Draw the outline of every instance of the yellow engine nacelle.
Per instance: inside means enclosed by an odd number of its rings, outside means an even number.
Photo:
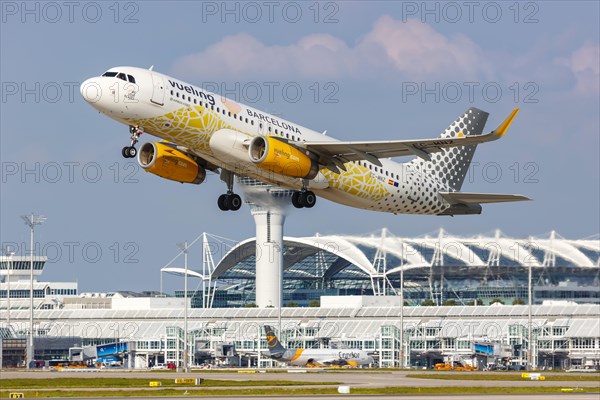
[[[157,142],[144,143],[139,152],[138,159],[139,165],[147,171],[163,178],[183,183],[187,183],[200,184],[206,179],[206,170],[190,157],[186,154],[179,150],[163,143]]]
[[[287,143],[281,141],[272,137],[258,136],[253,138],[249,145],[248,152],[251,161],[261,168],[282,175],[290,177],[312,179],[319,173],[318,163],[301,150]]]

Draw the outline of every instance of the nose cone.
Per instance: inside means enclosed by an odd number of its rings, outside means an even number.
[[[101,100],[102,96],[102,90],[97,78],[90,78],[82,83],[80,87],[80,92],[85,101],[93,105],[97,104]]]

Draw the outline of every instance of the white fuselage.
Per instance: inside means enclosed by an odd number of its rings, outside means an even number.
[[[86,101],[100,112],[117,121],[130,126],[137,126],[142,131],[187,149],[212,164],[241,176],[247,176],[271,184],[292,189],[301,189],[303,180],[263,171],[250,161],[240,162],[242,158],[247,157],[247,149],[240,145],[232,147],[232,152],[241,152],[231,157],[216,154],[209,142],[214,133],[221,130],[233,130],[251,138],[258,135],[277,136],[293,142],[336,140],[305,127],[233,101],[179,80],[150,70],[133,67],[116,67],[109,70],[102,76],[89,79],[81,85],[81,92]],[[388,159],[381,159],[381,168],[367,161],[345,162],[346,171],[334,172],[325,168],[307,186],[319,196],[352,207],[395,213],[438,214],[450,206],[436,193],[447,189],[430,175],[416,172],[411,168],[410,163],[397,163]]]
[[[346,349],[288,349],[282,357],[278,358],[273,357],[274,360],[297,366],[316,366],[345,365],[356,366],[373,364],[374,360],[369,354],[362,350]]]

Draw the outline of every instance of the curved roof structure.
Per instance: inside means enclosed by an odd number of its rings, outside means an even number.
[[[367,236],[341,235],[314,236],[301,238],[285,237],[283,256],[283,291],[306,292],[292,298],[315,299],[320,295],[398,294],[400,286],[400,271],[404,273],[404,287],[412,301],[423,297],[422,292],[427,290],[432,298],[443,291],[459,298],[493,297],[520,298],[526,297],[527,270],[530,265],[536,271],[533,278],[542,284],[592,286],[600,277],[600,239],[566,240],[553,232],[545,237],[511,238],[497,231],[490,235],[480,235],[467,237],[451,235],[441,229],[437,234],[418,237],[397,237],[383,229],[380,234]],[[215,282],[219,289],[237,291],[246,302],[254,296],[256,258],[271,256],[267,247],[256,246],[254,237],[239,243],[229,250],[211,270],[210,276],[201,278]]]
[[[349,268],[348,274],[352,275],[351,270],[366,277],[378,276],[396,273],[401,270],[411,270],[429,268],[433,266],[488,267],[494,266],[519,267],[555,267],[600,268],[600,240],[568,240],[562,238],[553,232],[547,237],[512,238],[504,236],[497,230],[493,236],[482,236],[464,237],[449,235],[441,229],[437,236],[427,236],[411,238],[392,236],[384,229],[379,236],[346,236],[338,235],[297,238],[284,237],[284,271],[289,275],[295,275],[299,278],[331,278]],[[251,238],[241,242],[230,250],[217,265],[212,274],[212,279],[252,277],[256,248],[255,238]],[[313,268],[306,268],[309,262]]]
[[[534,268],[533,279],[537,286],[563,287],[540,294],[546,298],[575,298],[582,301],[600,302],[600,294],[593,286],[600,281],[600,240],[593,238],[578,240],[565,239],[553,232],[543,237],[511,238],[496,230],[493,234],[464,237],[453,235],[441,230],[433,234],[416,237],[397,237],[384,229],[379,233],[366,236],[344,235],[317,235],[309,237],[284,237],[282,288],[286,299],[306,303],[323,295],[375,295],[398,294],[402,274],[407,301],[418,303],[427,299],[488,299],[503,298],[509,301],[527,297],[528,266]],[[268,246],[257,246],[254,237],[231,246],[218,263],[213,263],[212,254],[206,256],[202,273],[188,271],[188,275],[208,282],[210,302],[217,298],[224,304],[249,304],[255,297],[255,273],[257,257],[271,257]],[[184,269],[166,266],[161,271],[184,276]],[[573,294],[573,285],[580,288],[584,293]],[[557,290],[570,291],[559,295]],[[222,294],[215,297],[217,289]]]
[[[340,269],[349,265],[354,265],[368,275],[375,272],[372,264],[360,250],[351,244],[342,239],[338,239],[334,237],[317,237],[301,238],[284,237],[285,248],[284,255],[284,264],[283,269],[288,271],[304,261],[308,258],[313,257],[321,252],[326,253],[335,257],[335,261],[329,264],[329,268]],[[240,271],[240,265],[246,264],[250,261],[254,262],[256,255],[256,242],[254,237],[241,242],[227,253],[218,264],[212,274],[213,279],[221,277],[232,270]],[[305,273],[300,269],[295,269],[300,274]],[[331,273],[331,271],[324,271],[324,274]],[[248,272],[244,269],[242,273]]]

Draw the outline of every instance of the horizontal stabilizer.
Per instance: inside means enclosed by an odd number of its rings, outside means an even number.
[[[452,205],[457,204],[477,204],[492,203],[509,202],[531,200],[523,195],[507,194],[474,193],[460,192],[439,192],[443,199]]]

